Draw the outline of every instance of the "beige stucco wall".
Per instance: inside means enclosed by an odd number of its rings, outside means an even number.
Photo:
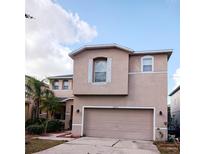
[[[154,57],[154,72],[163,72],[165,71],[166,73],[167,69],[167,55],[163,54],[159,54],[155,55],[151,55]],[[131,57],[130,55],[129,62],[129,72],[141,72],[141,58],[146,55],[132,55]]]
[[[132,107],[155,107],[155,132],[156,140],[166,140],[167,136],[167,124],[166,126],[167,120],[167,56],[162,54],[160,55],[154,55],[154,73],[144,73],[140,72],[141,70],[141,57],[144,55],[136,56],[130,56],[129,60],[129,70],[130,74],[128,75],[128,72],[121,73],[129,76],[128,81],[128,95],[126,96],[96,96],[74,96],[74,105],[73,132],[72,130],[73,135],[79,136],[81,132],[82,114],[82,106],[112,106],[119,107],[117,106]],[[111,81],[120,84],[124,83],[120,80],[116,79]],[[78,109],[80,109],[80,113],[74,112]],[[76,82],[76,85],[83,86],[77,82]],[[116,63],[120,63],[124,60],[120,60]],[[160,111],[162,111],[162,115],[158,115]],[[90,86],[87,86],[86,89],[89,90]],[[77,70],[74,70],[79,74],[82,72],[77,72]],[[82,76],[86,78],[87,74]],[[161,137],[160,133],[161,131],[163,135]],[[88,54],[93,52],[87,52]],[[73,84],[75,85],[75,79]],[[117,89],[111,89],[114,91]],[[79,58],[78,61],[82,59]],[[87,80],[84,81],[87,82]],[[88,65],[84,66],[85,67]]]
[[[74,65],[73,90],[75,95],[127,95],[128,93],[128,73],[129,57],[128,53],[119,49],[118,49],[112,48],[114,49],[101,49],[89,51],[85,51],[79,54],[74,57]],[[107,83],[103,85],[96,85],[92,83],[88,83],[88,65],[89,59],[93,59],[97,57],[104,57],[111,58],[112,60],[111,75],[111,83]]]

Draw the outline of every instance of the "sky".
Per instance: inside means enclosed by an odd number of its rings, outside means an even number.
[[[26,0],[26,12],[32,15],[36,19],[26,19],[26,74],[41,78],[52,75],[68,74],[72,72],[72,59],[68,57],[68,53],[87,44],[97,44],[116,43],[130,48],[137,51],[144,50],[169,49],[173,49],[173,53],[169,60],[168,71],[168,92],[171,92],[176,86],[180,84],[179,78],[180,74],[180,65],[179,30],[180,26],[179,19],[180,15],[179,4],[179,0],[111,0],[88,0],[36,0]]]

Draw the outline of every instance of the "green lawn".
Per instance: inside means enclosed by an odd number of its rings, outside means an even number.
[[[175,143],[161,142],[154,142],[154,144],[158,147],[158,151],[159,150],[161,154],[179,154],[180,153],[179,148],[179,144]]]
[[[30,138],[32,137],[28,137],[27,138],[26,137],[27,143],[25,147],[26,154],[32,154],[32,153],[41,151],[55,146],[61,144],[65,142],[66,141],[58,141],[50,140],[34,139]]]

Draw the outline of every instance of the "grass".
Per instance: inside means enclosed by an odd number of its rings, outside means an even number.
[[[33,139],[32,136],[27,136],[26,139],[27,143],[25,147],[26,154],[30,154],[44,150],[55,146],[61,144],[65,142],[66,141],[61,141],[47,140],[37,139]]]
[[[175,143],[161,142],[154,142],[154,144],[158,147],[158,151],[159,150],[161,154],[179,154],[180,152],[179,147],[179,143]]]

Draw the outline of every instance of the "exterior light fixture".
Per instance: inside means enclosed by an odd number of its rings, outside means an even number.
[[[81,111],[78,109],[75,111],[78,113]]]
[[[162,115],[162,111],[159,111],[159,115]]]

